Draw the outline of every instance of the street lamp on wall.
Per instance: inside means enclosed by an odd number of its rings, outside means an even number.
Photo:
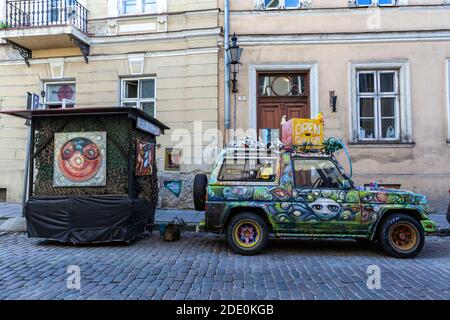
[[[232,80],[233,87],[232,91],[233,93],[237,93],[238,92],[237,85],[237,73],[238,75],[240,64],[241,66],[240,60],[242,55],[243,49],[238,46],[240,45],[237,45],[237,39],[236,34],[234,34],[231,39],[231,45],[227,50],[226,48],[226,53],[228,57],[229,63],[231,66],[231,72],[233,76]]]

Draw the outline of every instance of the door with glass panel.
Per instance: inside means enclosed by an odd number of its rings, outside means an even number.
[[[309,85],[309,72],[279,73],[267,73],[263,72],[258,74],[258,86],[257,90],[258,104],[257,111],[258,125],[258,129],[281,129],[281,122],[284,115],[287,121],[293,118],[310,118]]]

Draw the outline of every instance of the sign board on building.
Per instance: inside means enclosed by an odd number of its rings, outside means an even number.
[[[323,144],[324,128],[324,124],[322,119],[308,119],[294,118],[285,123],[282,128],[282,142],[286,145],[310,145],[317,146]]]
[[[141,130],[156,136],[160,136],[161,134],[161,129],[157,126],[142,118],[138,117],[137,120],[137,128]]]
[[[40,98],[38,94],[32,93],[27,92],[27,110],[36,110],[40,108]]]
[[[164,181],[164,185],[171,193],[177,197],[179,197],[181,193],[182,189],[182,181],[178,180],[174,181]]]

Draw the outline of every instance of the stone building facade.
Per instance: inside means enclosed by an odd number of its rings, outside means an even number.
[[[389,187],[409,189],[429,195],[433,211],[445,211],[450,183],[450,2],[446,0],[230,0],[230,34],[236,33],[240,47],[244,49],[238,80],[238,93],[231,100],[229,114],[233,115],[236,104],[236,122],[231,125],[241,129],[279,128],[281,117],[314,117],[321,111],[325,118],[325,135],[342,138],[349,146],[356,182],[364,186],[374,180]],[[42,103],[56,108],[63,102],[78,107],[135,105],[151,113],[172,129],[160,138],[157,156],[160,178],[162,207],[191,208],[192,179],[197,171],[210,171],[210,161],[231,135],[225,127],[224,44],[225,9],[223,0],[22,0],[12,1],[0,0],[0,27],[0,109],[22,109],[26,103],[26,92],[43,93]],[[25,152],[26,128],[20,120],[0,115],[0,195],[8,202],[20,202]],[[79,5],[89,11],[85,19]],[[29,14],[22,16],[12,5]],[[37,11],[46,13],[36,17]],[[29,67],[23,57],[28,57]]]
[[[281,115],[314,117],[321,111],[325,119],[325,136],[341,137],[348,145],[353,162],[354,179],[361,186],[375,180],[390,187],[410,189],[427,195],[434,211],[445,212],[450,184],[450,99],[449,95],[450,23],[450,2],[442,0],[363,0],[359,1],[337,0],[282,1],[259,0],[245,0],[230,2],[230,34],[236,33],[240,47],[244,49],[241,60],[242,64],[238,77],[237,112],[237,128],[278,128]],[[224,115],[223,98],[220,97],[221,120]],[[335,107],[330,96],[336,99]]]
[[[187,206],[186,202],[180,203],[181,198],[187,198],[188,189],[179,198],[163,186],[167,180],[186,180],[184,185],[188,186],[192,176],[191,171],[203,167],[186,164],[174,165],[167,158],[171,148],[183,142],[182,135],[193,133],[194,121],[202,121],[204,128],[218,129],[218,39],[221,31],[216,0],[193,1],[189,0],[25,0],[11,1],[1,0],[1,19],[3,23],[0,32],[0,95],[2,109],[22,109],[26,107],[26,92],[46,95],[40,100],[48,107],[60,107],[65,98],[67,106],[85,107],[137,106],[152,114],[172,129],[158,140],[157,159],[161,177],[162,206]],[[0,187],[7,202],[20,202],[22,192],[26,138],[26,127],[22,121],[8,116],[0,116]],[[172,134],[183,128],[175,140],[171,140]],[[21,57],[21,52],[27,56],[27,62]],[[203,143],[197,139],[197,144],[201,149]]]

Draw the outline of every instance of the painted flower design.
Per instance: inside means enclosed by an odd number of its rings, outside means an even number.
[[[380,202],[387,202],[388,198],[388,197],[387,193],[383,192],[381,192],[377,194],[377,200]]]
[[[241,241],[247,244],[249,244],[255,241],[257,235],[255,230],[253,226],[242,226],[239,231],[239,236]]]
[[[280,188],[276,188],[278,189],[271,190],[271,194],[277,198],[277,199],[282,200],[288,200],[290,198],[288,192]]]

